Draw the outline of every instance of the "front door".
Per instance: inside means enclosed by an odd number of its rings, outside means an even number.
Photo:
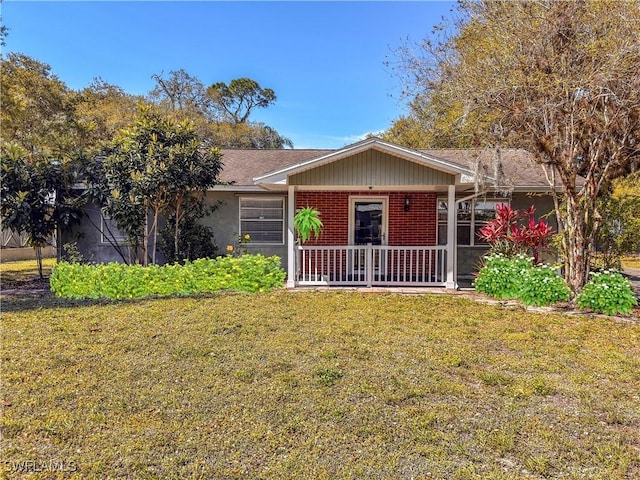
[[[376,246],[387,245],[388,205],[388,197],[351,197],[350,202],[349,244],[360,248],[354,248],[351,252],[349,265],[353,278],[365,279],[369,275],[379,277],[384,269],[384,257],[379,249],[371,247]]]
[[[388,201],[387,197],[350,197],[350,210],[349,241],[350,245],[387,245],[387,210]]]

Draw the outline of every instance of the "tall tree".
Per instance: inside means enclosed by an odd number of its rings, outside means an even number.
[[[25,55],[16,53],[9,53],[7,57],[1,60],[0,73],[0,88],[2,92],[2,108],[0,112],[0,118],[2,126],[2,141],[23,147],[29,157],[45,158],[53,154],[67,153],[78,146],[78,126],[75,120],[74,111],[76,99],[75,93],[71,90],[51,72],[50,66]]]
[[[181,112],[185,115],[195,115],[207,118],[210,112],[211,102],[206,93],[205,85],[197,78],[191,75],[183,69],[171,71],[167,76],[163,73],[151,75],[156,84],[155,88],[149,93],[149,97],[152,102],[172,112]]]
[[[107,83],[100,78],[96,78],[90,85],[79,92],[75,108],[75,115],[84,135],[84,140],[90,147],[96,147],[110,141],[117,135],[119,131],[133,122],[138,111],[137,105],[143,103],[143,97],[127,94],[121,87]]]
[[[417,48],[401,50],[401,63],[419,95],[430,101],[437,97],[445,113],[460,112],[456,117],[460,121],[472,114],[478,120],[474,125],[472,137],[474,146],[518,146],[528,149],[540,165],[548,171],[551,183],[558,186],[566,209],[560,217],[566,258],[565,275],[573,291],[577,292],[587,281],[591,251],[598,228],[597,202],[612,180],[638,167],[640,155],[640,78],[640,2],[612,0],[585,0],[573,2],[542,0],[515,2],[477,0],[462,2],[457,32],[440,43],[422,42]]]
[[[228,85],[220,81],[205,89],[204,85],[200,80],[181,69],[177,71],[172,71],[167,75],[162,74],[152,75],[157,84],[148,97],[150,101],[167,112],[167,114],[179,121],[187,119],[194,124],[197,134],[210,144],[225,148],[284,148],[293,146],[291,140],[281,135],[274,129],[262,123],[250,121],[249,117],[254,108],[264,108],[274,103],[276,98],[273,90],[261,87],[253,80],[246,78],[232,80]]]
[[[274,129],[260,122],[237,123],[227,122],[216,122],[209,125],[209,132],[208,137],[213,144],[225,148],[267,149],[293,148],[293,142],[288,138],[281,135]]]
[[[269,88],[263,88],[255,81],[249,78],[238,78],[230,81],[228,85],[223,82],[218,82],[208,87],[206,91],[207,96],[222,115],[223,119],[237,124],[247,122],[252,111],[256,108],[264,108],[272,104],[276,101],[276,96],[274,91]]]

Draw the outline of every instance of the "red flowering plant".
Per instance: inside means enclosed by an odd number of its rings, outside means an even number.
[[[535,208],[532,204],[523,214],[506,204],[498,204],[496,208],[496,218],[479,230],[478,236],[493,246],[505,241],[517,250],[526,250],[533,255],[534,264],[538,264],[541,250],[547,246],[553,234],[553,230],[545,220],[536,221],[534,217]]]

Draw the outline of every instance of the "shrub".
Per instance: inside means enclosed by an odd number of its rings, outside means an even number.
[[[561,301],[568,301],[570,298],[570,290],[564,278],[560,277],[554,267],[542,264],[531,268],[526,271],[522,279],[518,293],[518,298],[527,305],[546,306]]]
[[[480,271],[475,282],[476,290],[498,299],[517,299],[528,305],[544,306],[560,301],[570,300],[570,291],[564,279],[557,274],[555,268],[544,264],[533,266],[530,257],[520,254],[512,258],[499,254],[485,256],[485,264]]]
[[[591,272],[589,281],[584,287],[577,297],[577,305],[581,308],[590,309],[596,312],[611,315],[619,313],[628,314],[632,312],[634,305],[637,305],[637,301],[633,293],[630,282],[619,273],[613,271],[605,270],[602,272]]]
[[[280,259],[276,257],[265,257],[261,255],[246,255],[240,258],[226,257],[219,257],[215,259],[200,259],[180,265],[176,264],[161,266],[153,265],[145,267],[138,265],[127,265],[115,263],[92,265],[69,264],[64,262],[56,265],[50,279],[51,289],[57,296],[76,299],[93,298],[123,299],[156,296],[185,295],[216,292],[225,290],[230,291],[260,292],[284,285],[285,272],[280,268]]]
[[[532,268],[532,263],[531,258],[521,254],[517,254],[513,259],[500,254],[486,256],[484,260],[484,265],[481,269],[474,283],[477,290],[495,298],[501,299],[518,298],[518,294],[523,277],[525,273]]]
[[[526,211],[522,212],[515,210],[508,204],[498,204],[496,208],[496,217],[479,230],[478,237],[485,240],[493,246],[500,242],[512,245],[508,248],[516,253],[522,249],[532,252],[534,263],[538,263],[540,254],[543,248],[549,244],[553,234],[552,229],[545,220],[534,221],[535,208],[532,204]],[[496,247],[503,249],[505,245]]]

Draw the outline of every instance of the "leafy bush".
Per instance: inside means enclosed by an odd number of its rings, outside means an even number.
[[[166,226],[161,230],[160,247],[169,263],[183,263],[185,259],[191,261],[201,258],[215,258],[218,253],[218,247],[214,239],[214,233],[212,229],[200,223],[200,220],[214,212],[219,205],[207,206],[201,199],[196,201],[192,199],[189,208],[179,222],[178,252],[175,251],[175,212],[167,218]]]
[[[511,259],[501,254],[485,256],[484,265],[481,269],[474,283],[477,291],[485,293],[490,296],[499,299],[518,298],[518,293],[525,273],[532,268],[532,263],[531,258],[519,253]]]
[[[634,305],[638,305],[633,293],[630,282],[619,273],[613,271],[605,270],[602,272],[590,272],[591,278],[581,291],[577,298],[577,303],[580,308],[590,309],[596,312],[612,315],[619,313],[628,314],[632,312]]]
[[[476,289],[492,297],[500,299],[516,299],[521,300],[528,305],[544,306],[560,301],[567,301],[570,297],[570,291],[564,279],[559,276],[553,267],[542,264],[533,267],[530,257],[520,254],[512,258],[499,254],[485,256],[485,264],[480,271],[475,282]]]
[[[570,298],[570,290],[564,278],[560,277],[554,267],[542,264],[537,266],[530,268],[524,273],[518,293],[518,298],[523,301],[526,305],[533,305],[540,306],[549,305],[561,301],[568,301]]]
[[[508,204],[497,204],[495,218],[479,230],[478,237],[485,240],[494,247],[499,241],[504,244],[497,249],[504,249],[505,245],[511,244],[509,250],[517,254],[519,250],[523,249],[532,253],[534,263],[538,264],[541,250],[548,245],[553,235],[552,229],[545,220],[534,221],[535,208],[532,204],[526,211],[522,212],[515,210]]]
[[[84,264],[88,263],[86,259],[80,251],[77,245],[77,242],[71,242],[63,244],[63,257],[64,261],[74,264]]]
[[[91,298],[121,299],[154,296],[185,295],[216,292],[225,290],[230,291],[260,292],[282,286],[286,274],[280,267],[280,259],[275,256],[267,258],[261,255],[246,255],[240,258],[226,257],[219,257],[215,259],[200,259],[180,265],[176,264],[161,266],[153,265],[145,267],[138,265],[127,265],[116,263],[93,265],[84,265],[65,263],[60,263],[55,266],[50,279],[51,289],[57,296],[76,299]]]

